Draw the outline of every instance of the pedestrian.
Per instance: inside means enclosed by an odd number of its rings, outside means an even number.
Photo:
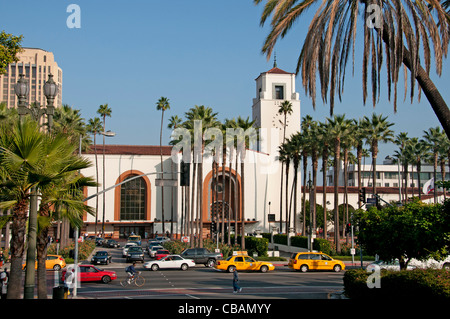
[[[233,293],[241,292],[242,290],[242,288],[238,285],[239,279],[238,272],[236,268],[233,273]]]
[[[5,267],[3,272],[0,273],[1,291],[1,299],[6,299],[7,297],[7,292],[9,275],[7,272],[7,268]]]
[[[66,288],[68,288],[68,295],[70,295],[70,289],[73,289],[74,285],[75,273],[74,275],[75,270],[73,267],[72,269],[68,269],[68,270],[66,273],[64,283]]]
[[[0,251],[0,267],[2,267],[4,262],[3,251]]]

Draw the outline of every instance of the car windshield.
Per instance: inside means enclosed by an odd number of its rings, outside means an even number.
[[[166,250],[159,250],[158,249],[157,254],[163,254],[170,253]]]
[[[107,252],[97,252],[96,255],[99,256],[107,256]]]

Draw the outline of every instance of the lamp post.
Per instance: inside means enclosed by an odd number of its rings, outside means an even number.
[[[115,132],[111,132],[110,130],[107,131],[99,132],[99,134],[103,135],[103,184],[102,182],[103,191],[105,191],[105,137],[113,137],[117,134]],[[104,240],[105,222],[105,194],[103,192],[103,203],[102,222],[102,237]]]
[[[54,111],[53,103],[58,91],[58,85],[53,81],[51,73],[49,75],[49,79],[44,86],[44,95],[46,96],[48,103],[48,107],[43,109],[36,107],[32,109],[27,107],[26,99],[29,91],[28,81],[25,79],[23,74],[20,74],[18,82],[14,86],[15,93],[18,98],[18,109],[19,119],[22,124],[23,118],[26,114],[31,114],[35,120],[39,122],[42,115],[47,114],[48,116],[48,131],[51,131],[53,111]],[[24,299],[34,299],[35,277],[36,244],[37,232],[37,209],[38,205],[37,200],[37,190],[35,186],[31,190],[29,213],[28,234],[27,240],[28,244],[26,259],[26,270],[24,288]]]

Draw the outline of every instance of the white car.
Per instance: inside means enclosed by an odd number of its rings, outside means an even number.
[[[165,249],[161,246],[157,245],[158,246],[152,246],[148,253],[149,253],[149,256],[153,258],[154,258],[157,251],[160,250]]]
[[[144,268],[149,269],[156,271],[160,269],[179,269],[183,270],[183,271],[195,266],[195,262],[193,260],[189,259],[185,259],[179,255],[169,255],[159,260],[156,260],[144,263]]]
[[[137,246],[137,243],[133,242],[129,242],[131,243],[127,243],[123,248],[122,258],[123,256],[124,258],[128,255],[127,254],[129,247],[136,246]]]

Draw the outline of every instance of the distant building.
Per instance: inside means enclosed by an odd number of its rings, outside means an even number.
[[[27,104],[38,102],[41,106],[45,106],[46,102],[43,87],[48,78],[49,73],[53,75],[53,80],[58,84],[59,90],[54,102],[54,107],[59,107],[62,103],[62,91],[63,75],[62,70],[57,63],[52,52],[36,48],[24,48],[24,51],[18,55],[19,61],[15,63],[9,64],[4,75],[0,75],[0,87],[1,89],[0,102],[5,102],[9,108],[16,108],[18,100],[14,90],[14,86],[18,81],[20,74],[24,74],[25,78],[29,83],[29,93],[27,97]]]

